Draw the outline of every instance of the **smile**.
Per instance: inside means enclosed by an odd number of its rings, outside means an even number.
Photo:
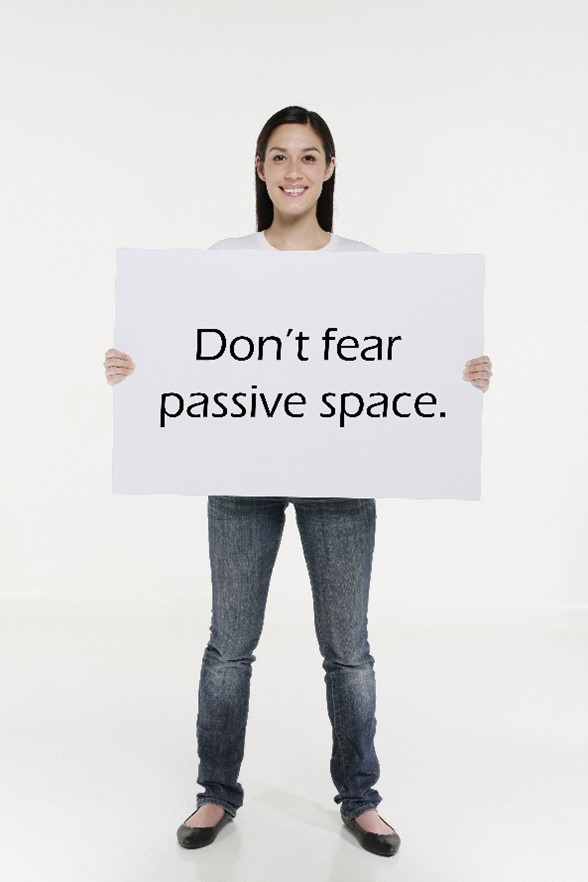
[[[291,187],[287,188],[281,187],[280,188],[287,196],[292,197],[296,197],[301,195],[306,191],[307,187]]]

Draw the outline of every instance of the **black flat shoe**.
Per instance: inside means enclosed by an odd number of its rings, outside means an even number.
[[[383,856],[393,856],[399,849],[401,840],[395,830],[392,834],[378,834],[365,831],[359,826],[355,820],[349,820],[343,819],[344,824],[351,830],[358,840],[363,848],[375,854]]]
[[[206,846],[212,843],[223,826],[232,819],[231,815],[225,810],[225,814],[215,826],[200,828],[188,826],[184,823],[177,829],[177,838],[180,845],[185,848],[198,848]],[[191,815],[185,820],[188,820]]]

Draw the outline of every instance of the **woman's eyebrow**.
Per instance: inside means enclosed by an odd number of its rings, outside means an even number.
[[[310,148],[305,148],[299,152],[306,152],[313,151],[320,152],[319,148],[313,147],[308,147]],[[282,152],[287,153],[288,152],[286,148],[278,147],[271,147],[269,153],[273,150],[278,150]]]

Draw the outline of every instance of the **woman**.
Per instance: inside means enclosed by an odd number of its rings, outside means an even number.
[[[177,830],[179,844],[192,849],[209,844],[243,804],[243,788],[237,781],[243,757],[253,653],[261,635],[269,585],[289,502],[294,506],[312,589],[316,633],[325,672],[327,706],[333,734],[330,770],[342,819],[366,850],[388,857],[397,852],[401,838],[376,812],[382,796],[373,788],[381,773],[375,750],[375,679],[367,632],[367,613],[376,516],[374,499],[249,497],[216,497],[208,499],[209,544],[212,582],[212,612],[211,635],[203,656],[198,699],[197,734],[199,755],[197,809]],[[371,246],[332,234],[335,150],[330,130],[318,114],[293,105],[276,113],[266,122],[258,138],[255,161],[257,233],[218,242],[211,248],[224,249],[376,251]],[[117,383],[135,370],[131,357],[111,348],[104,359],[108,383]],[[463,378],[486,392],[491,374],[490,359],[483,355],[466,363]]]

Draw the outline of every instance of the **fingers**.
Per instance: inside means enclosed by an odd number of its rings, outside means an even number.
[[[466,361],[463,373],[464,379],[472,380],[475,379],[489,379],[492,375],[492,364],[490,359],[487,355]]]
[[[481,376],[474,378],[470,378],[464,375],[464,380],[469,382],[478,388],[481,388],[484,392],[488,389],[490,382],[490,378],[488,375],[487,377]]]
[[[483,392],[486,392],[489,387],[489,380],[485,380],[487,381],[471,381],[474,386],[478,388],[482,389]]]
[[[131,374],[135,368],[135,364],[129,355],[113,348],[106,350],[104,364],[106,379],[109,385],[119,382]]]
[[[113,356],[108,357],[103,364],[104,367],[130,368],[134,367],[134,364],[130,358],[126,359]]]
[[[466,361],[464,370],[483,371],[491,371],[492,367],[491,359],[487,356],[481,356],[481,357],[473,359]]]
[[[127,354],[119,350],[111,348],[106,351],[105,356],[105,360],[108,360],[110,358],[119,358],[132,363],[131,357]]]
[[[122,374],[115,374],[110,371],[106,371],[106,379],[108,384],[112,385],[122,381],[123,380],[132,373],[132,371]]]
[[[463,373],[463,379],[485,392],[489,387],[490,379],[492,375],[492,364],[489,356],[483,356],[466,361]]]
[[[471,370],[464,370],[463,377],[470,380],[477,379],[488,379],[493,375],[491,370]]]

